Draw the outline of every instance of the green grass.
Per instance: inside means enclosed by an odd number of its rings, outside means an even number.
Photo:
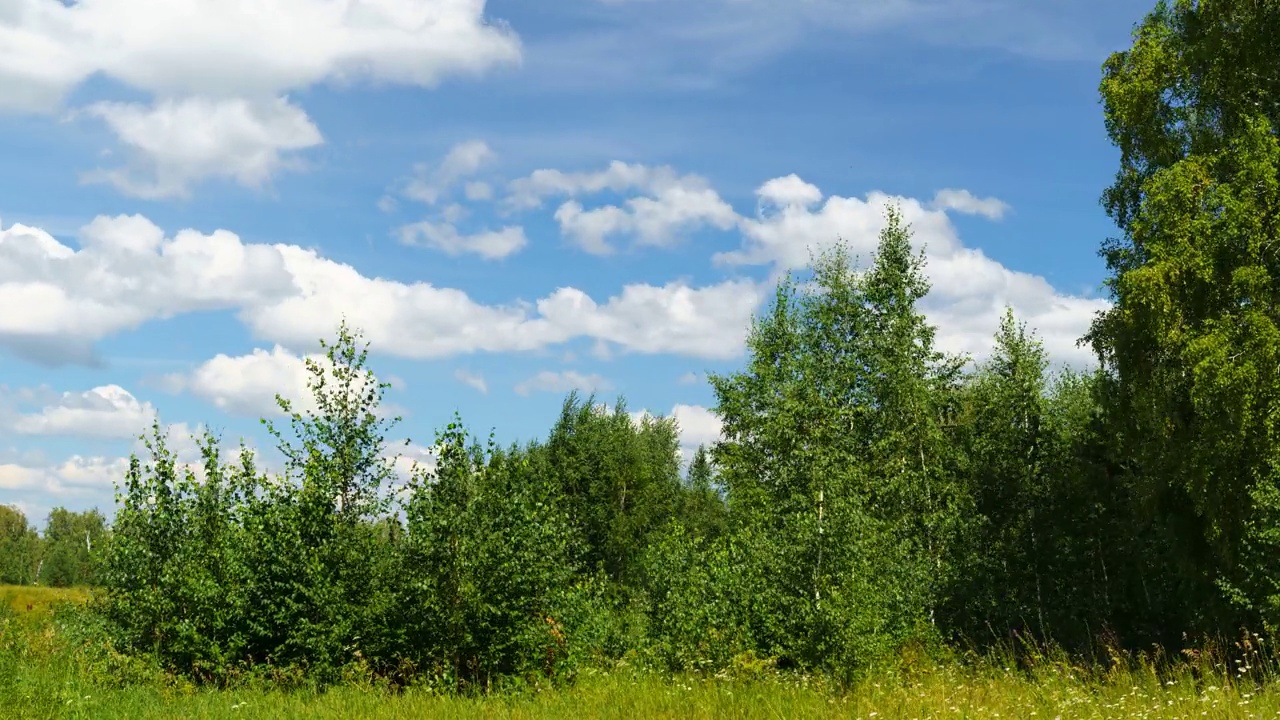
[[[624,668],[583,674],[572,687],[483,698],[444,697],[413,689],[397,694],[364,685],[343,686],[321,694],[247,688],[227,690],[203,689],[163,676],[141,661],[104,653],[47,610],[60,601],[83,601],[87,591],[0,587],[0,718],[521,718],[855,718],[883,720],[914,718],[1006,718],[1012,720],[1055,720],[1109,718],[1280,718],[1280,682],[1258,683],[1258,677],[1276,677],[1274,666],[1248,647],[1235,646],[1236,659],[1221,651],[1174,663],[1163,663],[1159,673],[1152,663],[1107,660],[1112,669],[1088,669],[1060,660],[1043,660],[1030,672],[1011,670],[992,663],[926,665],[873,678],[842,693],[813,677],[767,673],[750,678],[664,678]]]
[[[206,691],[142,687],[105,691],[83,686],[63,695],[56,704],[47,704],[29,717],[110,718],[763,718],[1041,718],[1264,718],[1280,716],[1280,695],[1274,691],[1248,692],[1229,685],[1196,686],[1189,678],[1167,684],[1134,675],[1093,684],[1063,677],[1026,679],[1020,677],[966,673],[956,668],[941,668],[913,683],[887,680],[866,684],[846,694],[780,678],[755,681],[668,679],[620,674],[582,678],[573,688],[527,695],[476,699],[439,697],[411,691],[396,696],[372,689],[341,688],[322,694],[239,691]],[[6,717],[26,717],[18,707],[0,708]]]
[[[82,602],[88,599],[90,594],[89,590],[82,588],[55,588],[35,586],[0,585],[0,604],[6,605],[16,614],[20,616],[30,613],[48,615],[56,605],[66,602]]]

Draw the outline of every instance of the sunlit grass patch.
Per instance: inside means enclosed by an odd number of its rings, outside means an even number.
[[[48,614],[56,605],[66,602],[86,602],[91,596],[91,591],[86,588],[56,588],[37,586],[0,585],[0,602],[8,606],[16,615],[21,616],[30,613]]]

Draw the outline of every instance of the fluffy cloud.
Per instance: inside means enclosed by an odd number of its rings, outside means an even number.
[[[457,369],[454,374],[455,379],[483,394],[487,394],[488,390],[488,386],[486,381],[482,375],[468,371],[464,369]]]
[[[91,174],[89,178],[109,182],[129,194],[151,197],[187,194],[189,183],[210,176],[224,176],[254,188],[288,162],[281,154],[320,144],[320,133],[301,109],[288,103],[286,93],[324,83],[349,85],[365,81],[431,87],[449,75],[474,74],[520,61],[521,45],[512,30],[486,22],[484,0],[354,0],[336,5],[328,0],[264,0],[250,3],[203,0],[18,0],[0,15],[0,111],[47,112],[55,110],[72,90],[94,75],[106,77],[155,97],[152,104],[97,104],[87,114],[100,117],[134,156],[136,165]]]
[[[487,229],[468,234],[458,230],[457,224],[469,214],[467,209],[455,202],[433,211],[431,216],[421,221],[400,226],[394,232],[402,244],[429,247],[453,256],[472,254],[488,260],[496,260],[515,254],[529,243],[521,226],[506,226],[497,231]],[[420,165],[415,168],[415,175],[400,192],[403,197],[433,206],[452,192],[458,183],[471,176],[495,158],[494,152],[484,141],[472,140],[455,145],[435,167]],[[464,184],[464,196],[473,202],[491,198],[492,188],[485,182],[471,181]],[[380,202],[385,212],[395,208],[394,198],[384,197]]]
[[[276,344],[272,350],[256,349],[247,355],[235,356],[220,354],[206,361],[188,373],[171,374],[161,378],[160,385],[171,392],[187,392],[208,402],[225,412],[252,417],[267,417],[284,415],[276,401],[277,395],[288,401],[296,413],[319,412],[309,384],[314,377],[307,363],[313,363],[329,374],[333,367],[327,356],[320,354],[298,355]],[[398,412],[399,408],[384,401],[377,410],[378,414],[388,417]],[[357,382],[357,388],[364,387],[362,380]]]
[[[512,182],[506,204],[509,209],[525,209],[539,206],[546,198],[558,195],[575,197],[609,191],[617,193],[637,189],[644,195],[629,198],[620,205],[604,205],[589,209],[573,198],[561,204],[554,215],[564,235],[585,251],[598,255],[610,254],[614,249],[609,241],[611,237],[621,235],[633,237],[638,245],[666,246],[677,242],[681,233],[708,226],[728,231],[737,223],[737,213],[709,185],[705,179],[695,175],[678,175],[672,168],[628,164],[614,161],[604,171],[573,173],[544,169]]]
[[[211,100],[202,98],[190,98],[179,101],[167,100],[151,106],[134,103],[96,103],[83,112],[103,119],[132,154],[133,165],[87,173],[84,180],[110,183],[124,194],[145,198],[188,197],[192,182],[211,177],[225,177],[252,188],[261,188],[279,169],[299,166],[297,159],[285,154],[322,144],[321,133],[301,109],[282,98],[255,103],[240,99]]]
[[[604,305],[599,305],[583,292],[572,288],[562,288],[537,304],[540,314],[555,326],[572,330],[572,335],[590,337],[634,352],[683,354],[714,359],[729,359],[740,354],[748,325],[764,296],[764,286],[749,280],[731,280],[697,289],[676,281],[660,287],[643,284],[630,284]]]
[[[695,448],[700,445],[710,446],[722,438],[722,423],[719,417],[707,408],[697,405],[677,404],[672,409],[671,416],[675,418],[679,426],[681,437],[681,446],[688,448]]]
[[[182,230],[172,237],[141,216],[99,217],[81,231],[78,251],[37,229],[19,225],[0,231],[0,305],[29,309],[0,316],[0,345],[45,363],[92,360],[93,341],[153,320],[198,311],[233,310],[257,338],[296,351],[313,347],[317,338],[330,336],[343,315],[381,352],[417,360],[477,352],[531,352],[579,338],[591,340],[601,358],[615,351],[731,359],[740,355],[746,331],[770,284],[740,278],[698,287],[677,280],[664,285],[632,284],[600,302],[578,289],[564,286],[537,300],[482,304],[458,289],[365,276],[355,268],[296,245],[243,243],[233,232]],[[872,192],[863,198],[828,196],[793,174],[768,181],[757,190],[757,214],[733,220],[744,238],[740,248],[713,257],[723,266],[767,266],[776,273],[808,264],[810,254],[843,237],[864,264],[874,250],[887,203],[897,203],[913,227],[917,246],[926,249],[933,289],[923,308],[940,329],[940,343],[948,350],[984,355],[1006,304],[1043,335],[1056,359],[1077,364],[1089,362],[1089,355],[1074,344],[1105,300],[1061,294],[1039,276],[1011,270],[961,242],[948,213],[966,211],[994,217],[1005,211],[1002,201],[946,190],[929,202]],[[614,163],[605,173],[573,175],[550,171],[527,190],[535,196],[560,188],[629,188],[643,194],[670,181],[687,188],[673,171]],[[492,258],[509,251],[524,233],[480,239],[436,230],[435,240],[454,252],[473,251]]]
[[[652,190],[659,187],[674,184],[679,181],[679,175],[669,166],[651,166],[612,161],[605,170],[590,172],[566,172],[555,169],[538,169],[526,177],[511,181],[508,185],[509,194],[504,203],[509,209],[518,210],[540,207],[547,198],[558,196],[573,196],[583,194],[596,194],[607,190],[616,193],[634,189]]]
[[[345,84],[364,80],[431,87],[448,75],[476,73],[520,61],[520,43],[511,30],[485,21],[483,0],[354,0],[336,5],[326,0],[264,0],[248,3],[213,0],[81,0],[72,4],[56,0],[21,0],[0,15],[0,31],[6,50],[0,57],[0,104],[13,110],[50,110],[74,87],[96,73],[160,96],[266,97],[328,81]]]
[[[80,393],[67,392],[37,413],[20,415],[13,421],[11,429],[18,434],[31,435],[50,435],[123,439],[134,438],[146,430],[156,416],[156,409],[149,403],[141,402],[125,389],[117,385],[106,385]]]
[[[577,390],[588,393],[593,393],[610,390],[614,387],[607,379],[597,374],[584,374],[570,370],[561,372],[543,371],[530,378],[519,383],[514,388],[516,393],[522,395],[528,395],[533,392],[548,392],[563,393],[572,390]]]
[[[1004,308],[1010,305],[1021,320],[1039,332],[1052,356],[1058,361],[1078,365],[1091,363],[1091,353],[1076,346],[1096,312],[1109,306],[1106,300],[1058,293],[1043,277],[1006,268],[977,249],[963,246],[947,211],[956,211],[998,218],[1008,209],[1003,202],[993,198],[980,199],[965,190],[943,190],[930,203],[873,192],[863,199],[823,195],[818,188],[793,175],[764,182],[757,190],[757,216],[740,222],[745,241],[740,249],[715,255],[714,261],[723,265],[771,265],[776,273],[808,264],[811,251],[820,251],[842,238],[861,264],[868,264],[875,249],[887,206],[897,204],[912,227],[914,245],[926,253],[932,291],[921,307],[939,329],[938,342],[944,350],[969,353],[978,359],[987,355]]]
[[[529,351],[583,337],[613,342],[625,350],[646,353],[682,353],[721,359],[739,354],[745,330],[761,296],[756,284],[746,281],[732,281],[697,289],[677,282],[663,286],[631,285],[602,305],[575,288],[562,288],[539,301],[498,306],[478,304],[462,291],[419,282],[409,284],[363,276],[352,267],[322,258],[315,251],[277,244],[298,289],[295,295],[243,308],[240,316],[257,335],[294,347],[309,346],[315,338],[328,336],[344,314],[380,352],[420,359],[468,353]]]
[[[415,443],[394,443],[387,446],[383,455],[384,459],[391,461],[392,469],[400,483],[404,483],[410,480],[416,470],[429,472],[434,471],[438,458],[438,451],[436,447],[423,445]]]
[[[99,217],[80,231],[80,250],[73,250],[39,229],[16,224],[0,231],[0,307],[23,307],[23,312],[0,313],[0,344],[32,359],[52,363],[92,360],[92,342],[154,319],[171,317],[194,311],[232,308],[262,303],[296,292],[281,251],[272,246],[243,244],[235,234],[220,230],[208,235],[187,229],[170,238],[144,217],[136,216]]]
[[[49,495],[59,496],[109,493],[117,482],[122,481],[128,469],[128,460],[123,458],[84,457],[76,455],[58,464],[45,467],[31,466],[19,464],[0,464],[0,490],[19,492],[24,491],[31,492],[36,491]]]
[[[537,301],[497,305],[479,304],[461,290],[368,277],[351,267],[295,245],[243,243],[233,232],[182,230],[171,238],[143,216],[98,217],[81,231],[78,251],[40,230],[18,224],[0,231],[0,306],[28,308],[26,312],[0,315],[0,346],[49,364],[90,361],[94,341],[154,320],[198,311],[233,310],[258,338],[296,350],[313,347],[317,338],[330,336],[344,314],[380,352],[411,358],[428,358],[475,352],[531,351],[582,337],[613,343],[625,352],[680,353],[719,358],[737,355],[750,317],[761,297],[759,287],[749,281],[733,281],[697,288],[678,282],[660,286],[633,284],[601,304],[576,288],[562,288]]]
[[[218,355],[200,365],[189,373],[167,375],[161,384],[172,392],[188,392],[229,413],[254,417],[267,417],[282,414],[274,398],[277,394],[294,404],[295,409],[302,411],[315,408],[307,383],[308,375],[305,359],[278,345],[271,350],[255,349],[251,354],[240,356]]]

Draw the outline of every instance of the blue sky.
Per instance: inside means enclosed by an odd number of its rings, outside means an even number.
[[[543,435],[569,388],[626,396],[632,409],[677,416],[687,448],[717,437],[705,373],[739,367],[746,327],[776,278],[840,235],[862,254],[872,249],[886,202],[900,203],[928,256],[935,290],[925,303],[945,348],[981,358],[1006,304],[1041,333],[1058,363],[1088,363],[1075,341],[1104,302],[1097,246],[1113,230],[1096,201],[1115,168],[1096,95],[1100,64],[1151,6],[1150,1],[892,0],[548,0],[256,0],[19,0],[0,12],[0,503],[16,504],[38,521],[55,505],[105,508],[136,436],[157,412],[188,459],[187,433],[204,424],[268,450],[257,420],[277,394],[302,394],[302,361],[345,315],[372,343],[374,370],[395,384],[387,399],[407,415],[396,435],[412,438],[411,455],[424,458],[434,431],[457,409],[475,430],[509,441]]]

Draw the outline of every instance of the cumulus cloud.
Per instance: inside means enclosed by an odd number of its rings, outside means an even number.
[[[280,169],[300,167],[298,159],[289,153],[320,145],[324,138],[302,109],[281,98],[257,103],[235,98],[219,100],[189,98],[181,100],[165,100],[151,106],[135,103],[97,103],[86,108],[83,113],[101,118],[116,134],[121,144],[131,153],[132,165],[85,173],[85,181],[109,183],[125,194],[142,198],[189,197],[191,184],[204,178],[222,177],[252,188],[262,188]]]
[[[1070,295],[1055,290],[1043,277],[1007,268],[978,249],[963,245],[947,212],[963,212],[997,219],[1007,212],[1007,205],[996,198],[979,198],[964,190],[943,190],[930,202],[872,192],[863,198],[826,196],[816,187],[793,175],[764,182],[757,190],[757,217],[743,219],[740,224],[744,239],[741,248],[717,254],[713,260],[720,265],[770,265],[776,273],[806,266],[812,251],[821,251],[843,238],[864,268],[871,261],[888,205],[898,205],[913,230],[913,244],[925,252],[932,290],[922,303],[922,310],[939,329],[938,344],[947,351],[967,353],[979,359],[989,354],[993,336],[1006,306],[1039,332],[1056,361],[1083,366],[1093,361],[1089,350],[1075,346],[1097,311],[1107,308],[1107,300]]]
[[[150,402],[141,402],[125,389],[117,385],[105,385],[81,393],[65,392],[54,402],[36,413],[19,415],[12,423],[11,428],[16,433],[26,435],[48,435],[124,439],[135,438],[149,427],[156,415],[156,408]]]
[[[93,494],[103,494],[111,491],[115,483],[123,480],[128,469],[128,460],[123,458],[85,457],[76,455],[60,463],[48,466],[31,466],[20,464],[0,464],[0,490],[11,491],[36,491],[49,495],[59,496]]]
[[[408,444],[402,442],[388,444],[383,455],[384,459],[390,461],[393,471],[401,484],[410,480],[416,470],[428,472],[434,471],[438,460],[438,448],[410,442]]]
[[[0,346],[46,364],[93,361],[93,342],[153,320],[206,310],[233,310],[258,338],[295,350],[313,347],[317,338],[330,336],[344,314],[381,353],[419,359],[477,352],[531,351],[583,337],[613,344],[625,352],[678,353],[717,358],[734,357],[740,350],[745,331],[762,291],[751,281],[734,280],[698,288],[677,281],[661,286],[634,284],[600,304],[577,288],[563,287],[536,301],[494,305],[478,303],[461,290],[368,277],[352,267],[295,245],[246,243],[230,231],[183,230],[171,237],[144,217],[136,216],[98,217],[80,232],[80,249],[70,248],[39,229],[17,224],[0,231],[0,306],[25,308],[25,312],[0,314]]]
[[[294,404],[297,410],[315,409],[307,383],[309,377],[304,358],[278,345],[271,350],[256,349],[248,355],[234,356],[219,354],[186,374],[171,374],[162,379],[162,385],[172,392],[188,392],[229,413],[253,417],[268,417],[282,414],[275,400],[277,394]]]
[[[243,244],[235,234],[221,230],[208,234],[186,229],[169,238],[149,220],[136,216],[98,217],[80,232],[80,250],[71,249],[42,230],[18,224],[0,231],[0,307],[23,308],[23,312],[0,313],[0,344],[26,357],[50,364],[91,361],[94,341],[154,320],[202,310],[224,309],[259,304],[296,292],[281,251],[273,246]]]
[[[432,87],[448,76],[478,74],[496,66],[520,63],[520,41],[508,27],[486,21],[484,0],[355,0],[337,5],[327,0],[265,0],[249,3],[214,0],[79,0],[17,0],[17,5],[0,12],[0,111],[52,112],[72,90],[91,77],[100,75],[152,96],[151,104],[97,104],[86,112],[102,119],[134,156],[135,165],[90,174],[89,178],[109,182],[128,194],[150,197],[187,194],[190,183],[208,176],[222,176],[256,188],[290,161],[283,154],[320,144],[321,134],[301,109],[287,102],[285,94],[320,84],[349,85],[366,82]]]
[[[568,173],[552,169],[542,169],[510,183],[506,207],[515,210],[539,207],[546,198],[560,195],[572,198],[560,204],[554,215],[564,236],[590,254],[605,255],[615,251],[609,241],[614,236],[630,236],[641,246],[668,246],[679,241],[682,234],[705,226],[727,231],[735,226],[738,216],[732,207],[720,197],[704,178],[694,175],[680,175],[668,166],[652,167],[614,161],[604,171]],[[621,205],[609,204],[587,209],[576,197],[608,191],[617,193],[635,189],[644,194],[626,199]]]
[[[583,292],[572,288],[562,288],[537,304],[540,314],[555,326],[575,329],[574,336],[585,336],[616,345],[628,351],[681,354],[716,359],[729,359],[740,354],[748,325],[764,297],[765,287],[751,280],[733,280],[698,288],[677,281],[660,287],[644,284],[630,284],[604,305],[599,305]]]
[[[678,280],[661,285],[634,283],[599,301],[575,287],[561,287],[538,299],[485,305],[459,289],[366,276],[355,268],[298,245],[245,243],[232,232],[184,230],[170,236],[142,216],[99,217],[81,231],[79,250],[68,247],[41,230],[20,225],[0,230],[0,305],[28,310],[0,316],[0,346],[45,363],[92,361],[94,341],[152,320],[207,310],[232,310],[258,339],[295,351],[312,347],[317,338],[330,336],[343,315],[382,353],[418,360],[477,352],[532,352],[580,338],[591,341],[597,357],[629,352],[729,359],[739,356],[750,320],[767,294],[771,283],[737,278],[697,287]],[[721,266],[764,266],[777,273],[808,264],[811,253],[843,237],[863,264],[871,259],[888,204],[899,204],[914,230],[914,243],[926,251],[933,290],[922,306],[939,328],[943,348],[983,357],[1006,304],[1041,334],[1057,360],[1078,364],[1092,361],[1075,343],[1106,300],[1059,293],[1041,276],[1009,269],[961,241],[948,213],[971,212],[993,217],[1005,211],[1003,202],[949,189],[926,201],[872,192],[861,198],[824,195],[817,187],[791,174],[760,185],[755,217],[734,216],[743,244],[712,259]],[[668,182],[687,187],[674,171],[615,163],[602,173],[576,175],[550,171],[539,176],[530,194],[610,186],[645,193]],[[524,238],[522,231],[475,237],[432,225],[427,239],[450,253],[473,252],[492,258],[511,252]]]
[[[7,50],[0,65],[0,106],[27,111],[49,110],[77,85],[97,73],[135,88],[162,96],[267,97],[325,82],[344,84],[369,81],[432,87],[449,75],[479,73],[495,66],[520,62],[520,41],[509,28],[485,21],[483,0],[355,0],[336,6],[326,0],[264,0],[247,4],[217,0],[83,0],[71,4],[56,0],[19,0],[16,8],[0,14],[0,27]]]
[[[255,349],[249,354],[237,356],[220,354],[202,363],[190,372],[170,374],[161,378],[160,385],[170,392],[187,392],[206,401],[225,412],[251,417],[269,417],[284,415],[276,400],[277,395],[289,402],[293,411],[302,413],[319,412],[310,384],[314,376],[308,366],[308,362],[318,365],[330,378],[333,366],[325,354],[298,355],[277,344],[272,350]],[[392,416],[399,408],[384,401],[376,411],[383,416]],[[363,387],[363,381],[357,381],[357,388]]]
[[[549,371],[543,371],[530,378],[518,383],[514,388],[516,393],[523,396],[535,392],[553,392],[562,393],[574,390],[590,393],[610,390],[614,387],[607,379],[597,374],[584,374],[571,370],[559,372]]]
[[[487,383],[483,376],[478,373],[474,373],[464,369],[456,369],[454,375],[455,379],[483,394],[487,394],[488,390]]]

